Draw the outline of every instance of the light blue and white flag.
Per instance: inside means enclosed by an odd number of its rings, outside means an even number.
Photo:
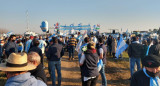
[[[70,27],[74,26],[74,24],[71,24]]]
[[[49,38],[48,36],[49,42],[51,41],[53,36],[55,36],[55,34],[51,35]]]
[[[147,49],[146,56],[149,54],[149,50],[152,45],[153,45],[153,40],[148,47]]]
[[[128,28],[126,31],[126,34],[128,34]]]
[[[77,25],[80,26],[78,27],[82,26],[82,23],[81,23]]]
[[[83,35],[79,41],[76,47],[76,51],[79,52],[80,46],[82,45],[82,41],[83,41],[85,36],[87,33],[87,31],[85,31]]]
[[[118,42],[117,48],[115,56],[118,58],[118,57],[128,46],[124,40],[123,41],[122,35],[121,33],[120,38],[120,40]]]
[[[96,25],[93,25],[93,29],[96,29]]]
[[[13,34],[12,30],[11,32],[8,32],[6,33],[7,37],[8,37]]]
[[[103,65],[103,63],[102,59],[99,59],[98,64],[97,62],[98,71],[100,71]]]

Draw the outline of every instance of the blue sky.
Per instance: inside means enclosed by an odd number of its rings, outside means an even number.
[[[109,29],[119,29],[120,31],[121,27],[125,32],[128,28],[129,31],[138,30],[146,30],[150,29],[159,28],[160,26],[160,4],[159,6],[160,0],[0,0],[0,28],[4,28],[14,32],[15,33],[24,33],[27,27],[26,20],[26,12],[28,9],[29,17],[29,28],[34,31],[39,33],[43,33],[42,32],[40,28],[40,25],[43,20],[47,20],[49,24],[49,27],[51,27],[57,22],[58,22],[62,25],[69,25],[73,23],[76,25],[80,23],[84,24],[84,25],[88,24],[92,25],[96,24],[100,24],[101,26],[101,32],[109,32],[108,28]]]

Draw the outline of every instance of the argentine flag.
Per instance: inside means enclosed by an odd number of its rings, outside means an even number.
[[[85,36],[87,32],[86,30],[83,35],[79,41],[75,49],[78,53],[79,52],[80,46],[81,46]]]
[[[102,59],[99,59],[98,64],[97,62],[98,71],[100,71],[103,65],[103,63]]]
[[[51,38],[54,37],[56,35],[54,34],[52,35],[49,37],[48,36],[49,42],[53,39]]]
[[[13,34],[12,30],[11,32],[8,32],[6,33],[7,37],[8,37]]]
[[[120,40],[118,42],[117,48],[115,56],[118,58],[118,57],[128,46],[124,40],[123,41],[122,35],[121,33],[120,38]]]

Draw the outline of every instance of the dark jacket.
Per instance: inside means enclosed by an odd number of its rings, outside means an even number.
[[[14,42],[8,42],[5,46],[5,53],[7,56],[7,57],[12,53],[18,53],[18,47],[16,43]]]
[[[143,53],[142,60],[146,55],[148,47],[147,45],[143,45]]]
[[[132,43],[129,45],[128,54],[131,59],[132,57],[137,58],[141,58],[143,54],[143,45],[138,43]]]
[[[131,79],[131,81],[130,86],[150,86],[150,78],[146,76],[142,69],[134,73]]]
[[[103,64],[106,64],[106,56],[107,50],[105,45],[103,44],[97,44],[96,46],[98,55],[100,56],[99,48],[100,49],[101,47],[103,50],[103,60],[102,58]]]
[[[46,53],[47,59],[50,61],[60,61],[60,59],[63,55],[64,53],[62,52],[64,52],[62,48],[64,47],[60,44],[56,43],[55,43],[51,45]],[[63,53],[63,54],[62,55],[62,53]]]
[[[82,71],[81,69],[82,73],[82,76],[88,77],[92,77],[100,75],[99,74],[97,66],[98,58],[98,53],[97,55],[96,50],[90,50],[88,49],[85,53],[84,51],[85,56],[85,60],[82,66]]]
[[[160,44],[156,44],[158,45],[152,45],[149,50],[149,56],[151,54],[156,55],[160,55]]]
[[[41,62],[43,66],[43,56],[42,51],[39,47],[35,46],[29,49],[29,52],[32,52],[30,51],[38,53],[41,58]]]
[[[107,44],[109,46],[111,46],[112,42],[112,38],[110,37],[108,37]]]
[[[43,68],[42,64],[39,64],[36,69],[29,71],[31,72],[31,76],[32,74],[36,79],[41,80],[45,83],[47,84],[47,79],[44,71]]]

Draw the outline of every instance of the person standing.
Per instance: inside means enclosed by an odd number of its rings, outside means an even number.
[[[43,56],[44,55],[45,49],[45,48],[47,45],[47,43],[43,40],[42,36],[39,36],[39,46],[38,46],[42,51]]]
[[[81,45],[78,53],[79,62],[81,58],[81,57],[84,53],[85,49],[87,49],[87,44],[88,44],[90,40],[89,37],[85,37],[84,40],[85,43]],[[83,83],[84,78],[83,80],[82,70],[82,66],[80,66],[81,75],[82,85],[83,86],[84,86],[84,81]]]
[[[74,59],[74,55],[75,49],[77,42],[77,41],[73,34],[72,34],[70,39],[69,40],[69,60],[71,60],[71,57],[73,61]]]
[[[42,81],[47,84],[47,79],[44,71],[43,66],[41,63],[41,58],[38,53],[34,52],[29,52],[27,55],[28,59],[28,63],[34,64],[36,67],[36,69],[29,71],[31,74],[32,75],[37,79]]]
[[[32,45],[33,47],[33,42],[31,41],[35,38],[32,36],[30,36],[30,39],[26,42],[25,47],[25,52],[28,53],[28,52],[31,47]]]
[[[18,52],[23,52],[24,47],[23,44],[20,39],[17,40]]]
[[[55,71],[56,68],[58,75],[58,86],[61,86],[61,57],[64,55],[60,54],[64,51],[62,50],[63,46],[59,44],[58,43],[58,39],[56,37],[53,37],[52,41],[53,39],[53,44],[51,45],[46,53],[48,53],[46,55],[49,62],[48,61],[49,66],[49,70],[51,74],[52,84],[54,86],[56,86],[55,83],[56,80]]]
[[[18,47],[15,41],[16,40],[16,36],[15,35],[11,35],[9,38],[9,39],[6,45],[5,46],[5,53],[7,56],[7,57],[12,53],[18,53]]]
[[[154,39],[153,41],[153,45],[149,48],[149,53],[147,54],[160,55],[160,47],[159,40],[158,39]]]
[[[4,71],[7,77],[7,80],[5,86],[47,86],[43,81],[37,80],[33,75],[32,77],[30,72],[27,71],[32,70],[36,68],[36,66],[32,64],[27,62],[27,54],[25,53],[13,53],[11,54],[10,54],[8,58],[6,63],[4,63],[0,64],[0,70]]]
[[[107,44],[109,52],[110,57],[111,56],[112,48],[112,36],[110,34],[107,39]]]
[[[138,38],[139,37],[134,37],[132,38],[133,42],[129,45],[128,53],[130,60],[130,66],[131,78],[134,72],[134,68],[136,62],[137,68],[137,70],[140,70],[141,68],[140,64],[140,60],[143,55],[143,45],[139,43]]]
[[[5,58],[6,60],[4,53],[4,45],[5,43],[3,37],[0,37],[0,64],[3,60],[4,61]]]
[[[95,44],[96,43],[92,42],[87,45],[87,49],[82,56],[80,60],[81,71],[83,79],[83,84],[84,82],[83,86],[96,86],[96,85],[98,78],[99,73],[98,70],[97,66],[98,60],[98,58],[99,60],[98,55],[95,48]]]
[[[106,56],[107,50],[105,44],[104,46],[103,38],[99,38],[98,41],[98,43],[96,47],[97,48],[97,52],[99,56],[99,59],[102,59],[103,63],[102,69],[101,67],[99,74],[100,73],[101,74],[102,82],[102,86],[107,86],[107,80],[105,74],[105,70],[106,60]]]
[[[143,64],[144,68],[134,73],[131,79],[131,81],[130,86],[160,86],[160,80],[159,76],[160,72],[160,60],[159,56],[155,55],[150,55],[146,56],[143,60]]]
[[[118,58],[116,57],[115,56],[115,55],[117,47],[117,43],[116,38],[112,38],[112,43],[111,44],[112,48],[111,52],[112,51],[113,58]]]
[[[143,46],[143,53],[141,58],[142,68],[143,66],[143,62],[142,61],[145,57],[147,54],[147,50],[149,46],[147,42],[147,40],[143,40],[142,42]]]
[[[40,57],[41,55],[41,62],[42,66],[44,66],[43,63],[43,57],[42,50],[38,47],[39,45],[39,41],[35,39],[33,42],[33,44],[32,48],[30,48],[28,52],[35,52],[39,54]]]

